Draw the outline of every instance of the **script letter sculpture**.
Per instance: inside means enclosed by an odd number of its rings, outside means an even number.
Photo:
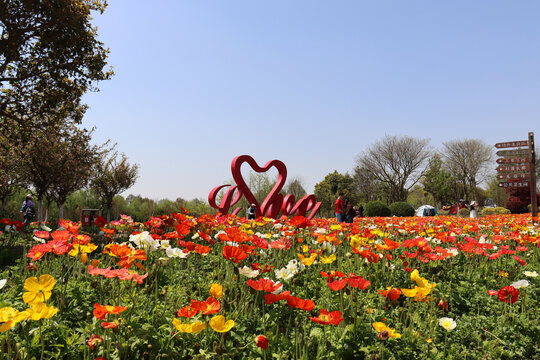
[[[232,176],[237,185],[232,186],[229,184],[215,187],[209,194],[208,200],[210,205],[224,215],[244,196],[250,204],[255,204],[256,208],[256,217],[265,216],[276,219],[280,216],[280,213],[285,216],[296,214],[304,216],[310,211],[307,218],[312,219],[320,208],[322,202],[318,202],[313,194],[305,196],[297,202],[294,195],[290,194],[283,196],[280,192],[285,184],[287,175],[287,170],[285,164],[278,160],[271,160],[261,167],[256,162],[250,155],[241,155],[234,158],[231,165]],[[278,171],[278,178],[276,183],[270,192],[260,205],[257,200],[247,185],[241,174],[241,167],[243,163],[249,164],[254,171],[260,173],[266,172],[274,166]],[[216,203],[216,199],[219,191],[229,186],[218,206]],[[232,212],[233,216],[238,214],[241,208],[237,208]]]

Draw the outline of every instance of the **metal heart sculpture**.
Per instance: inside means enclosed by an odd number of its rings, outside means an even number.
[[[307,219],[312,219],[320,208],[322,202],[317,202],[314,195],[306,195],[297,202],[294,195],[289,194],[284,196],[280,193],[286,183],[287,171],[285,164],[278,160],[271,160],[261,167],[256,162],[250,155],[241,155],[234,158],[231,165],[231,169],[236,185],[232,187],[230,184],[218,186],[211,190],[208,199],[210,205],[224,215],[228,213],[231,207],[237,203],[243,195],[249,203],[256,205],[256,216],[266,216],[277,219],[280,213],[286,216],[296,213],[302,216],[306,216],[307,212],[311,211]],[[243,163],[249,164],[254,171],[260,173],[266,172],[274,166],[278,172],[278,180],[264,200],[260,205],[241,175],[241,167]],[[216,204],[216,199],[219,191],[226,187],[230,187],[225,193],[219,205]],[[237,208],[232,212],[233,216],[238,214],[241,208]]]

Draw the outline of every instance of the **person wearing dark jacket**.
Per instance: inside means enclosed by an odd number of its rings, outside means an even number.
[[[23,213],[25,226],[28,226],[34,218],[35,216],[35,204],[32,200],[32,197],[29,193],[26,197],[25,201],[23,203],[20,211]]]

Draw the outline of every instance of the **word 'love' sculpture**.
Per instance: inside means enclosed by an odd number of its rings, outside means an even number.
[[[256,217],[265,216],[276,219],[278,218],[280,213],[284,216],[296,214],[304,216],[311,211],[307,217],[309,219],[313,218],[321,206],[321,202],[317,202],[315,195],[306,195],[297,202],[294,195],[290,194],[283,196],[280,192],[285,184],[287,175],[287,170],[285,164],[278,160],[273,160],[268,162],[261,168],[252,157],[248,155],[242,155],[234,158],[231,165],[232,174],[236,185],[232,186],[228,184],[215,187],[209,194],[208,200],[210,205],[217,210],[223,215],[228,214],[231,207],[237,203],[243,195],[250,204],[255,204],[256,208]],[[262,173],[268,171],[271,167],[275,167],[278,171],[278,178],[276,183],[261,205],[257,201],[244,180],[241,173],[241,164],[248,163],[256,173]],[[225,193],[219,205],[216,204],[216,198],[221,189],[226,187],[230,187]],[[231,214],[237,215],[241,208],[236,208]]]

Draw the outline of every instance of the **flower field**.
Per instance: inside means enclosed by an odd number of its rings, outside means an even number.
[[[352,224],[337,224],[334,219],[259,219],[251,221],[231,216],[177,214],[151,218],[147,223],[134,223],[128,216],[90,233],[75,223],[61,220],[58,228],[32,232],[7,219],[0,220],[3,230],[0,237],[3,250],[22,244],[22,254],[17,262],[0,269],[0,358],[11,359],[419,359],[540,359],[540,329],[538,301],[540,294],[540,228],[532,224],[530,215],[487,216],[476,219],[440,216],[421,218],[359,218]]]

